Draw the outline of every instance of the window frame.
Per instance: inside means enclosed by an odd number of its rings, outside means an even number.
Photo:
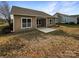
[[[21,29],[32,28],[32,18],[30,17],[21,17]],[[31,26],[29,27],[25,26],[27,27],[23,27],[23,25],[22,20],[24,19],[28,20],[26,19],[31,19]],[[27,22],[27,21],[26,20],[26,22]]]
[[[49,19],[49,24],[53,24],[53,19]]]

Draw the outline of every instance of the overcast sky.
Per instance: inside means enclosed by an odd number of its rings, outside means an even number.
[[[79,1],[72,1],[74,2],[70,1],[18,1],[20,2],[16,1],[9,1],[10,6],[13,6],[11,5],[16,6],[20,6],[21,7],[33,9],[43,11],[52,15],[57,12],[59,12],[65,14],[71,14],[69,15],[75,14],[79,14]]]

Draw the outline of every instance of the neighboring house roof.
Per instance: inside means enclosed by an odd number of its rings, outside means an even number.
[[[54,17],[56,14],[60,15],[72,17],[79,17],[79,15],[69,15],[60,13],[56,13],[55,15],[54,13]]]
[[[79,17],[79,15],[70,15],[72,16]]]
[[[15,15],[25,15],[30,16],[34,16],[47,17],[54,17],[44,12],[35,10],[30,9],[26,8],[19,7],[15,6],[12,6],[12,8],[11,13]]]
[[[69,16],[70,16],[70,15],[59,13],[55,13],[54,16],[57,15]]]

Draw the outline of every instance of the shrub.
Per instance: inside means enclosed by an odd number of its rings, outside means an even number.
[[[73,22],[69,22],[69,24],[74,25],[72,24],[76,24]]]
[[[11,22],[10,26],[2,26],[1,28],[1,32],[0,33],[2,34],[6,34],[10,33],[13,29],[13,24]]]
[[[69,23],[64,23],[67,24]]]
[[[13,30],[13,23],[11,23],[10,26],[10,30]]]
[[[5,26],[5,27],[1,29],[1,33],[4,34],[10,33],[11,31],[9,26]]]

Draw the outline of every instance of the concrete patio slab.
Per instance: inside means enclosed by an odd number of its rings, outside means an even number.
[[[48,33],[56,30],[57,29],[47,28],[37,28],[38,30],[44,32],[44,33]]]

